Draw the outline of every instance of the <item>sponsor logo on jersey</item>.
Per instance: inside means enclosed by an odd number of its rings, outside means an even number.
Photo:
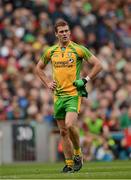
[[[54,61],[53,64],[55,68],[60,68],[63,67],[61,68],[65,67],[69,68],[73,67],[73,64],[74,60],[72,59],[70,59],[66,61]]]

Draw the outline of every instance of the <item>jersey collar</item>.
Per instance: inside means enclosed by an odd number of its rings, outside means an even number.
[[[69,41],[67,45],[63,47],[62,46],[61,47],[59,43],[59,45],[60,49],[65,48],[66,49],[71,43],[71,41]]]

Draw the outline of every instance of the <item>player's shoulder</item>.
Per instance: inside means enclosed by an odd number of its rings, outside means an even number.
[[[58,47],[58,45],[56,44],[51,46],[50,46],[45,49],[45,52],[49,52],[48,53],[53,51],[57,49]]]
[[[86,47],[80,44],[74,43],[76,42],[71,41],[71,46],[73,46],[76,50],[80,50],[87,49]]]
[[[72,48],[77,55],[83,58],[83,56],[86,60],[87,59],[92,56],[92,54],[90,50],[86,47],[80,44],[74,43],[76,42],[71,42],[71,44]]]
[[[89,53],[89,50],[84,46],[80,44],[78,44],[72,41],[70,44],[70,46],[79,56],[83,56],[81,55],[86,54],[84,53],[88,51]]]
[[[73,46],[77,48],[78,47],[80,47],[80,45],[73,41],[71,41],[70,46]]]

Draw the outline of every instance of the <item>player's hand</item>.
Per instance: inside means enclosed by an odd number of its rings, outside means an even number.
[[[56,81],[54,79],[52,82],[48,83],[48,88],[53,91],[56,89],[57,85]]]
[[[80,79],[73,82],[73,85],[77,87],[78,89],[84,86],[85,86],[85,85],[87,82],[87,80],[83,78],[84,79]]]

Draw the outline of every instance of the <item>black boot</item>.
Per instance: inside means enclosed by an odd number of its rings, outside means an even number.
[[[60,172],[65,173],[73,173],[74,172],[73,167],[72,167],[65,165],[62,171]]]
[[[82,168],[83,162],[82,156],[76,155],[74,157],[74,168],[73,166],[74,171],[78,171]]]

